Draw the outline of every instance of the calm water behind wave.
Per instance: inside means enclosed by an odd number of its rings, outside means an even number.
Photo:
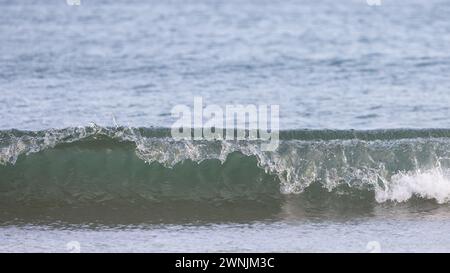
[[[172,124],[170,109],[179,103],[192,105],[194,96],[202,96],[207,104],[247,103],[260,104],[280,104],[282,128],[334,128],[357,129],[411,127],[417,128],[449,127],[450,54],[447,47],[450,41],[450,1],[386,0],[380,7],[368,6],[364,0],[339,1],[270,1],[266,0],[230,1],[83,1],[80,7],[68,6],[63,0],[41,1],[21,1],[1,1],[0,32],[0,105],[1,113],[0,128],[41,129],[85,125],[92,121],[102,125],[112,125],[114,115],[120,124],[135,126],[168,126]]]

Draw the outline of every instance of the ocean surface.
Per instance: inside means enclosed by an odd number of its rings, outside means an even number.
[[[270,1],[266,0],[82,1],[80,6],[68,5],[65,0],[35,1],[0,1],[0,252],[417,252],[450,252],[450,18],[450,0],[382,0],[380,6],[371,6],[364,0]],[[170,128],[176,119],[170,113],[175,105],[193,106],[194,97],[202,97],[205,106],[214,104],[224,107],[231,104],[280,105],[280,141],[277,151],[264,151],[257,140],[225,141],[171,139]]]

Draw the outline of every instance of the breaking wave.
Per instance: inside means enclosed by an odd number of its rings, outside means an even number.
[[[93,126],[39,131],[34,132],[14,130],[0,131],[0,202],[12,204],[21,203],[66,204],[114,202],[158,202],[162,200],[261,200],[265,198],[282,198],[286,195],[302,194],[318,186],[324,193],[338,196],[355,195],[362,199],[372,198],[374,202],[404,202],[414,198],[433,200],[438,203],[448,203],[450,198],[450,130],[442,129],[416,130],[379,130],[365,131],[343,130],[293,130],[280,132],[280,145],[274,152],[261,151],[258,141],[207,141],[173,140],[170,136],[170,130],[162,128],[109,128]],[[322,195],[318,195],[319,202]]]

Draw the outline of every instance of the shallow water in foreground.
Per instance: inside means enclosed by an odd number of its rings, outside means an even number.
[[[9,219],[0,226],[0,251],[29,252],[71,252],[75,251],[90,252],[286,252],[450,252],[450,238],[447,233],[450,222],[450,209],[430,203],[426,206],[404,205],[380,205],[355,212],[353,207],[335,210],[323,209],[301,209],[289,201],[285,201],[278,212],[269,211],[249,214],[249,206],[229,206],[222,209],[205,209],[206,203],[187,213],[183,210],[166,210],[159,208],[160,217],[155,219],[152,210],[136,209],[125,212],[117,212],[102,213],[102,217],[90,215],[91,209],[74,211],[44,212],[48,217],[38,217],[39,213],[33,212],[32,219],[16,217],[27,217],[16,212],[15,219]]]

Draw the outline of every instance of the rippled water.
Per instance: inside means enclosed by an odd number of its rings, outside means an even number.
[[[450,0],[383,0],[381,6],[369,6],[365,0],[270,1],[266,0],[91,1],[81,0],[81,6],[68,6],[64,0],[37,1],[0,1],[0,205],[0,251],[68,251],[67,242],[78,241],[83,251],[369,251],[376,241],[382,251],[450,251],[448,211],[450,184],[447,131],[433,131],[428,128],[450,128],[450,19]],[[249,147],[207,146],[134,138],[123,141],[124,133],[105,141],[104,127],[87,136],[73,135],[93,122],[99,126],[169,127],[174,121],[169,112],[177,104],[193,105],[194,96],[202,96],[205,104],[280,104],[280,127],[295,137],[282,143],[278,153],[266,154]],[[183,199],[182,203],[166,200],[167,196]],[[59,135],[54,129],[72,127]],[[320,129],[312,133],[293,129]],[[397,128],[423,129],[382,131]],[[331,132],[322,129],[346,129]]]
[[[120,124],[138,126],[167,126],[171,124],[170,109],[177,104],[193,104],[193,96],[203,96],[206,104],[216,103],[222,105],[229,103],[280,104],[283,128],[335,128],[358,129],[408,127],[449,127],[450,56],[448,50],[450,39],[449,2],[436,0],[426,1],[416,0],[384,1],[380,7],[368,6],[364,0],[336,1],[270,1],[266,0],[226,1],[84,1],[79,7],[69,6],[63,0],[41,1],[1,1],[0,32],[0,108],[2,112],[0,128],[42,129],[82,125],[93,122],[105,125],[112,124],[113,114]]]

